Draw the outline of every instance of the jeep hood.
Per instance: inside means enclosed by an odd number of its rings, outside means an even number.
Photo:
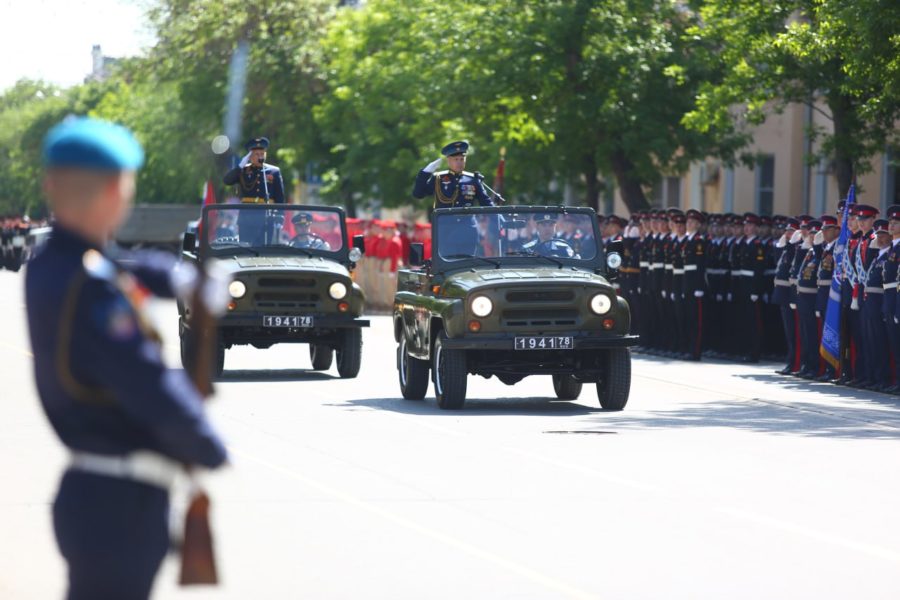
[[[607,288],[611,287],[608,281],[602,276],[583,270],[551,267],[547,268],[535,268],[477,269],[448,274],[444,286],[452,286],[460,288],[467,292],[482,287],[492,287],[512,285],[555,284],[586,285],[600,285]]]
[[[287,271],[305,271],[317,273],[340,275],[349,278],[349,273],[346,267],[338,262],[320,257],[292,256],[288,257],[270,256],[255,257],[251,256],[238,256],[219,259],[236,273],[249,273],[255,271],[264,271],[269,272],[282,270]]]

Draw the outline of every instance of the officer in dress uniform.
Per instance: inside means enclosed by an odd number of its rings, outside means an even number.
[[[854,288],[854,299],[857,308],[854,310],[851,303],[851,315],[855,315],[859,333],[858,340],[857,363],[854,373],[855,380],[850,382],[850,386],[866,388],[874,384],[876,364],[874,358],[868,354],[876,346],[870,338],[871,330],[867,325],[865,315],[866,290],[870,264],[878,254],[877,250],[870,247],[875,238],[874,229],[874,223],[879,213],[878,209],[868,205],[858,204],[854,207],[860,231],[859,241],[850,259],[855,266],[856,280]]]
[[[794,218],[788,218],[785,222],[785,228],[783,234],[776,243],[778,258],[776,265],[774,280],[773,300],[779,308],[786,344],[786,366],[777,373],[787,375],[800,368],[796,357],[796,327],[795,310],[791,307],[796,305],[795,292],[790,280],[795,257],[798,244],[789,242],[800,226],[800,222]]]
[[[70,118],[53,128],[44,140],[43,159],[46,170],[44,188],[56,220],[51,238],[34,259],[26,275],[25,290],[37,388],[45,412],[58,437],[70,451],[70,459],[53,506],[53,524],[60,551],[68,564],[69,599],[148,598],[155,575],[169,547],[168,528],[169,485],[182,464],[216,468],[226,461],[226,450],[204,415],[199,394],[182,370],[168,370],[163,362],[159,337],[149,325],[141,306],[148,295],[185,297],[196,287],[196,275],[188,267],[172,271],[173,258],[133,256],[127,267],[110,259],[104,246],[124,219],[135,190],[135,174],[144,154],[130,132],[118,126],[88,118]],[[225,302],[212,288],[205,286],[203,295],[212,305]]]
[[[836,241],[840,234],[840,229],[836,217],[829,215],[824,215],[818,219],[822,222],[821,239],[822,253],[817,278],[816,315],[818,321],[819,341],[821,347],[822,331],[826,316],[834,268],[834,249]],[[824,382],[833,380],[835,376],[834,368],[830,363],[823,361],[825,373],[817,379]]]
[[[861,234],[859,227],[854,205],[848,209],[847,220],[847,226],[850,234],[842,261],[841,302],[841,375],[836,383],[846,385],[853,381],[856,367],[855,354],[859,347],[858,338],[859,333],[858,312],[858,305],[854,300],[854,289],[857,276],[854,259],[855,255],[855,250],[859,243]],[[839,213],[843,215],[845,200],[839,203]]]
[[[310,232],[310,228],[312,223],[312,214],[305,212],[299,212],[292,217],[291,221],[295,229],[296,235],[287,242],[293,247],[308,249],[330,251],[331,247],[324,239]]]
[[[822,225],[821,221],[811,220],[803,230],[804,234],[798,253],[802,255],[796,277],[796,296],[797,316],[799,324],[800,360],[800,369],[792,374],[806,379],[813,379],[819,375],[819,340],[816,314],[816,303],[818,291],[817,278],[823,246],[813,244],[815,236],[821,229]]]
[[[892,248],[892,242],[888,220],[877,219],[873,226],[875,238],[870,243],[870,260],[867,271],[862,318],[866,332],[867,356],[871,362],[869,371],[871,378],[867,388],[880,391],[891,388],[890,351],[883,311],[884,290],[883,283],[884,266]]]
[[[686,212],[686,235],[682,245],[682,258],[684,273],[683,297],[686,341],[686,359],[696,361],[700,360],[703,346],[704,297],[706,293],[706,265],[708,241],[707,236],[699,231],[707,218],[699,211],[691,209]]]
[[[526,253],[532,253],[544,256],[567,258],[577,257],[572,247],[566,242],[555,237],[555,230],[557,219],[557,215],[553,213],[538,214],[535,220],[537,228],[537,237],[533,240],[523,245],[522,251]]]
[[[270,141],[264,137],[250,139],[244,147],[249,151],[241,160],[238,165],[225,174],[223,180],[226,185],[234,185],[243,204],[257,204],[284,203],[285,199],[283,179],[279,168],[265,162]],[[238,221],[240,240],[253,246],[272,244],[276,236],[274,223],[266,224],[265,210],[245,210],[240,212]]]
[[[763,241],[758,238],[757,231],[760,220],[756,214],[749,212],[744,214],[743,225],[744,236],[737,254],[737,269],[731,269],[737,276],[734,297],[736,311],[739,317],[738,323],[741,328],[743,345],[741,357],[745,362],[759,362],[761,352],[762,334],[761,296],[763,292],[766,251]]]
[[[900,206],[894,205],[887,208],[888,226],[892,239],[888,255],[883,264],[882,282],[884,290],[883,313],[890,350],[893,357],[894,370],[893,377],[893,384],[882,391],[897,394],[900,390],[900,323],[900,319],[897,315],[897,307],[898,279],[900,279]]]

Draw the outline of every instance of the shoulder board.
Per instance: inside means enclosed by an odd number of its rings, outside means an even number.
[[[278,166],[272,165],[268,163],[264,163],[264,168],[269,171],[280,172],[280,170]]]
[[[440,170],[442,171],[437,171],[432,174],[432,175],[437,176],[441,176],[445,175],[449,173],[449,170]]]
[[[466,171],[462,171],[461,174],[467,176],[471,177],[475,177],[476,175],[476,173]]]
[[[117,274],[117,270],[116,265],[97,250],[92,249],[85,252],[82,258],[82,263],[86,273],[89,277],[100,280],[109,281],[114,281]]]

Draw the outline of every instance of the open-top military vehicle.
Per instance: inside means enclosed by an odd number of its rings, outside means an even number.
[[[361,256],[363,249],[362,235],[348,243],[345,215],[340,208],[281,204],[228,204],[205,206],[197,233],[185,233],[182,258],[187,261],[217,260],[232,272],[233,280],[228,288],[231,298],[227,312],[219,322],[215,370],[220,375],[224,365],[225,349],[245,343],[264,350],[277,343],[308,343],[313,370],[327,370],[335,357],[339,375],[344,378],[355,378],[360,368],[362,348],[361,328],[370,325],[367,320],[360,319],[364,303],[363,291],[351,280],[350,271]],[[179,302],[179,327],[183,363],[190,358],[188,334],[190,307]]]
[[[598,242],[600,236],[596,215],[590,208],[501,206],[439,209],[433,213],[432,260],[423,261],[421,244],[411,246],[410,269],[400,270],[393,314],[399,381],[404,399],[423,400],[431,376],[438,405],[445,409],[460,409],[465,403],[468,374],[494,377],[511,386],[529,375],[551,375],[557,398],[571,400],[579,397],[583,383],[595,383],[601,407],[620,411],[626,404],[630,390],[631,370],[630,347],[638,338],[629,334],[630,314],[628,303],[617,296],[611,284],[622,260],[613,243],[605,251]]]

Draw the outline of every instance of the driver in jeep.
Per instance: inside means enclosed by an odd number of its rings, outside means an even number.
[[[562,239],[555,237],[556,229],[557,215],[550,213],[538,214],[536,220],[536,227],[537,237],[531,241],[522,246],[522,252],[528,253],[532,253],[544,256],[567,258],[579,258],[570,244]]]
[[[317,235],[310,232],[310,227],[312,223],[312,217],[311,213],[301,212],[293,216],[291,221],[294,226],[296,235],[289,240],[288,244],[293,247],[306,249],[330,251],[331,247],[324,239]]]

